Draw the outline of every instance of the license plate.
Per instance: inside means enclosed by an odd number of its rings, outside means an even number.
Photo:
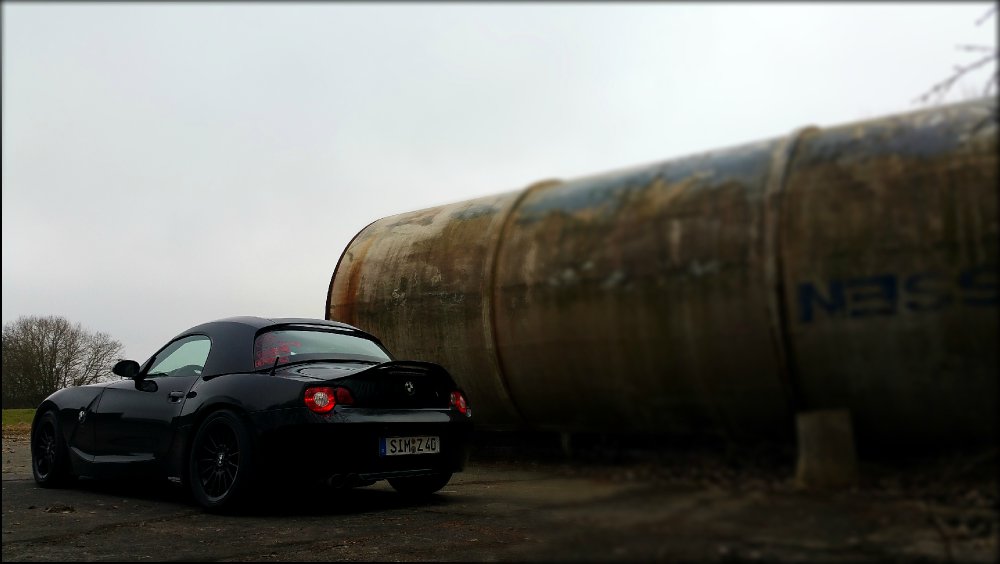
[[[440,452],[440,440],[438,436],[420,436],[416,437],[388,437],[380,439],[380,456],[389,456],[419,454],[431,454]]]

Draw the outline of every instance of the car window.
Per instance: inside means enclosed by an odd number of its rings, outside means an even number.
[[[151,377],[176,377],[200,375],[201,371],[206,363],[211,347],[211,341],[207,336],[196,335],[177,340],[158,354],[154,363],[147,373]]]
[[[386,351],[375,342],[358,334],[334,331],[294,329],[296,330],[278,330],[262,333],[256,339],[254,345],[254,361],[256,369],[274,365],[277,358],[278,364],[294,361],[297,355],[310,355],[314,358],[320,357],[335,358],[360,358],[376,362],[385,362],[391,360]]]

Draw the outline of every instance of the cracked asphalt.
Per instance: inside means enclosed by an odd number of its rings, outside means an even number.
[[[834,493],[801,492],[783,477],[787,467],[765,477],[736,472],[725,479],[710,479],[713,470],[672,472],[661,462],[575,464],[552,457],[534,460],[500,456],[478,457],[439,494],[422,503],[401,498],[386,483],[354,490],[326,491],[302,490],[263,492],[253,507],[235,516],[202,513],[180,488],[167,484],[121,484],[80,480],[74,488],[57,490],[38,489],[31,478],[28,446],[24,438],[5,436],[3,442],[2,561],[415,561],[751,561],[866,562],[870,561],[997,562],[998,543],[996,479],[991,477],[942,488],[908,488],[892,475],[876,484]]]

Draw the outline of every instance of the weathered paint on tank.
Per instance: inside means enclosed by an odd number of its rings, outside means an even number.
[[[497,259],[495,292],[497,345],[513,397],[530,423],[545,428],[695,431],[708,428],[730,432],[775,430],[786,411],[773,350],[765,301],[768,293],[760,272],[762,191],[774,142],[734,149],[724,160],[707,154],[630,171],[577,181],[528,194],[512,216]],[[559,401],[537,402],[535,397],[557,397]]]
[[[995,116],[985,104],[970,104],[826,130],[802,138],[786,183],[780,236],[788,318],[786,329],[805,407],[850,407],[857,425],[874,442],[892,442],[896,437],[940,443],[968,438],[996,440],[998,394],[997,347],[998,190]]]
[[[517,192],[398,215],[373,223],[359,233],[344,252],[335,272],[328,300],[328,319],[355,319],[383,341],[398,357],[435,361],[447,367],[470,398],[485,398],[475,404],[477,419],[488,421],[519,421],[515,405],[510,399],[497,364],[490,317],[493,256],[500,237],[503,219],[517,198]]]
[[[564,430],[717,433],[736,438],[789,436],[793,412],[809,408],[850,407],[862,442],[990,440],[996,439],[997,377],[997,176],[995,104],[980,101],[828,129],[807,128],[782,138],[567,182],[547,181],[519,191],[386,218],[369,225],[349,244],[335,270],[328,297],[328,317],[377,333],[396,354],[444,364],[469,394],[482,424]]]

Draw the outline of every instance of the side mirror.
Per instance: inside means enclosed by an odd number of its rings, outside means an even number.
[[[115,364],[112,370],[113,373],[127,379],[133,379],[140,373],[140,366],[135,360],[121,360]]]

